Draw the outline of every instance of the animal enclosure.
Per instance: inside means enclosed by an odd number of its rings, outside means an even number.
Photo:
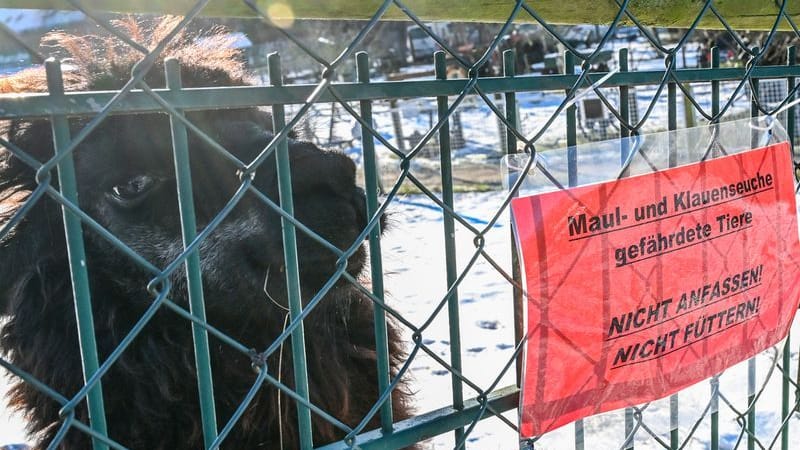
[[[580,132],[603,120],[604,132],[613,123],[620,138],[634,137],[653,124],[654,111],[666,104],[665,130],[678,130],[680,106],[711,125],[740,114],[732,105],[747,94],[747,116],[772,115],[795,100],[799,73],[794,47],[787,50],[785,65],[760,65],[779,28],[800,36],[787,1],[776,1],[764,41],[750,48],[710,0],[693,3],[693,21],[674,43],[667,45],[629,9],[630,0],[615,0],[611,23],[593,47],[579,48],[540,15],[534,2],[509,1],[489,46],[469,60],[439,36],[415,10],[399,0],[377,2],[350,42],[337,42],[334,58],[322,57],[316,46],[297,38],[285,23],[285,13],[248,0],[232,3],[308,56],[321,70],[314,84],[284,84],[280,53],[268,56],[268,86],[186,87],[180,84],[179,67],[168,68],[166,88],[151,88],[144,79],[172,38],[204,13],[208,0],[189,5],[162,41],[148,49],[97,14],[104,8],[116,11],[117,2],[67,0],[57,6],[80,11],[142,57],[128,81],[114,91],[64,92],[62,80],[70,78],[69,61],[50,60],[9,28],[0,25],[0,33],[47,67],[48,92],[15,93],[0,80],[0,120],[47,119],[52,126],[55,153],[43,161],[30,156],[31,151],[0,135],[0,147],[35,171],[37,186],[12,214],[0,209],[0,243],[12,239],[16,228],[47,198],[63,209],[84,380],[79,392],[59,392],[2,357],[0,364],[31,389],[59,404],[57,431],[47,448],[56,448],[70,432],[90,435],[96,448],[130,448],[107,431],[103,386],[104,379],[157,314],[171,314],[192,330],[203,441],[206,448],[222,448],[261,390],[279,390],[292,409],[286,420],[295,421],[301,449],[399,449],[448,433],[447,446],[459,448],[495,448],[489,440],[473,441],[485,418],[513,438],[517,430],[518,372],[523,346],[523,291],[507,223],[508,205],[522,179],[508,192],[501,192],[464,207],[454,189],[453,118],[466,101],[476,101],[489,110],[493,136],[500,123],[506,152],[536,155],[546,132],[563,125],[564,148],[576,149]],[[91,134],[114,116],[162,112],[172,120],[171,135],[176,158],[183,247],[171,261],[150,262],[86,212],[78,197],[72,167],[74,152]],[[797,348],[788,340],[771,354],[767,369],[757,372],[755,359],[748,365],[746,400],[737,404],[714,376],[708,383],[709,395],[698,415],[685,418],[677,395],[669,400],[666,419],[648,416],[647,405],[627,408],[612,448],[692,448],[700,439],[709,448],[792,448],[798,426]],[[282,268],[267,276],[285,278],[289,314],[278,336],[262,348],[250,348],[214,325],[214,317],[205,313],[199,250],[246,194],[258,196],[262,206],[281,217]],[[364,182],[366,221],[350,241],[332,243],[295,216],[293,174],[290,147],[310,110],[329,103],[355,122],[361,137],[360,177]],[[378,393],[371,408],[354,423],[347,424],[314,401],[307,374],[310,315],[324,306],[329,293],[343,283],[371,301],[377,375],[370,389]],[[90,287],[83,240],[88,231],[104,240],[151,277],[145,286],[151,302],[111,353],[101,354],[92,320],[96,295]],[[410,285],[388,288],[386,240],[404,236],[403,214],[392,214],[410,203],[402,193],[410,187],[436,216],[443,289],[430,289],[431,307],[413,317],[403,313]],[[359,47],[388,14],[399,15],[429,35],[439,49],[433,56],[433,75],[426,79],[392,81],[372,79],[370,56]],[[230,162],[239,182],[223,208],[199,227],[189,205],[203,202],[179,177],[189,175],[187,135],[194,136]],[[191,112],[266,107],[271,114],[273,136],[248,160],[238,160],[193,122]],[[507,50],[493,62],[502,68],[502,76],[483,77],[481,69],[492,64],[501,40],[515,21],[538,23],[567,50],[559,62],[563,73],[537,76],[518,75],[515,51]],[[448,403],[433,411],[419,409],[412,418],[396,420],[392,393],[400,388],[416,363],[422,359],[449,378]],[[242,357],[255,368],[249,388],[241,394],[238,407],[225,417],[217,415],[210,342]],[[429,128],[409,144],[376,129],[373,106],[411,98],[435,101]],[[708,68],[679,68],[679,58],[703,20],[727,31],[747,58],[745,67],[721,67],[720,52],[711,48]],[[485,269],[506,283],[494,307],[505,309],[512,323],[463,323],[466,285]],[[465,367],[469,336],[493,327],[506,326],[513,337],[505,342],[504,360],[488,374]],[[642,41],[664,58],[664,67],[629,71],[630,49],[614,48],[614,73],[597,72],[596,62],[609,62],[609,46],[623,23],[636,27]],[[301,287],[298,240],[324,247],[327,277],[310,295]],[[534,126],[520,122],[521,95],[557,92],[559,102],[547,117],[533,117]],[[254,177],[274,159],[280,202],[258,194]],[[586,419],[569,426],[574,449],[583,449],[596,433]],[[389,334],[396,324],[407,341],[406,353],[394,372]],[[433,145],[439,157],[436,178],[422,177],[416,164]],[[185,270],[189,305],[173,301],[169,279]],[[320,447],[313,431],[315,421],[327,421],[341,438]],[[567,151],[567,178],[562,187],[577,185],[580,174],[592,173]],[[291,353],[295,379],[285,380],[267,360]],[[369,281],[347,269],[367,241]],[[790,137],[797,135],[795,105],[781,115]],[[524,448],[562,448],[543,437],[521,443]],[[769,410],[777,426],[759,428],[758,412]],[[631,92],[649,89],[654,96],[633,107]],[[639,160],[620,145],[620,166]],[[337,82],[336,74],[349,66],[357,79]],[[739,434],[719,432],[727,413]],[[436,323],[446,323],[446,337],[431,339]],[[762,394],[777,382],[781,402]],[[71,133],[67,120],[82,117],[82,129]],[[80,421],[74,411],[86,406],[91,421]],[[592,91],[591,102],[571,101],[587,89]],[[378,163],[378,155],[390,155],[391,172]],[[761,83],[770,85],[770,100],[759,95]],[[496,257],[498,244],[508,250],[508,260]],[[483,217],[470,209],[483,201]],[[709,90],[706,98],[695,97],[700,88]],[[447,77],[453,66],[464,76]],[[404,246],[427,245],[408,240]]]

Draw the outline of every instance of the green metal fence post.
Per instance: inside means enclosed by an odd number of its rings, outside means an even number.
[[[679,394],[674,394],[669,397],[670,407],[670,450],[676,450],[680,447],[679,432]]]
[[[196,239],[197,231],[187,131],[185,125],[170,115],[170,122],[178,198],[179,211],[181,222],[182,237],[184,250]],[[210,448],[217,435],[217,426],[208,335],[206,329],[195,323],[191,323],[192,328],[198,384],[200,407],[205,447]],[[205,307],[199,251],[195,250],[187,258],[185,264],[190,311],[199,321],[206,321]],[[177,92],[182,89],[179,62],[171,58],[165,61],[165,74],[167,88]]]
[[[712,377],[711,384],[711,434],[710,438],[711,450],[719,450],[719,375]],[[715,119],[719,115],[720,109],[720,82],[716,80],[711,82],[712,92],[712,115]],[[720,60],[718,47],[712,47],[710,53],[711,60],[710,64],[711,70],[719,69]],[[716,145],[711,156],[716,158],[718,151]],[[707,257],[706,253],[704,250],[704,261]]]
[[[788,421],[791,411],[790,405],[791,373],[790,369],[791,363],[791,333],[787,335],[784,345],[782,359],[782,396],[781,417],[784,424],[781,431],[781,450],[789,450],[789,426]],[[787,112],[787,130],[792,151],[793,159],[796,160],[795,153],[794,139],[795,133],[795,107],[790,107]],[[787,49],[787,65],[792,66],[796,64],[796,47],[792,46]],[[787,83],[789,94],[794,89],[796,81],[795,77],[787,77]],[[795,96],[792,96],[789,101],[793,100]]]
[[[755,357],[748,359],[748,395],[747,404],[748,408],[747,419],[747,429],[748,433],[747,440],[747,444],[748,450],[755,450],[756,441],[755,437],[756,427],[756,410],[755,406],[756,392],[756,360]],[[755,118],[759,116],[758,102],[759,92],[759,79],[753,79],[751,84],[752,88],[751,97],[751,117]],[[751,145],[754,149],[758,144],[758,133],[754,130],[752,132]],[[755,46],[752,51],[754,55],[758,53],[759,49]],[[747,252],[746,241],[743,244],[743,251]]]
[[[717,118],[720,112],[720,81],[714,79],[711,83],[712,93],[711,91],[712,112],[712,116],[716,118],[716,122],[719,122],[719,118]],[[711,69],[719,69],[720,63],[719,47],[712,47],[710,51],[710,65]],[[716,157],[720,156],[720,151],[717,145],[712,151],[711,157]],[[718,125],[715,129],[719,130]]]
[[[679,404],[678,393],[669,397],[670,411],[670,450],[677,450],[680,444],[679,435]],[[668,131],[673,131],[677,130],[677,118],[676,105],[677,85],[674,83],[668,83]],[[670,134],[668,141],[668,166],[673,167],[677,166],[678,160],[678,151],[677,153],[678,144],[674,135]],[[663,266],[659,264],[659,298],[662,297],[661,291],[663,290],[661,273]],[[688,107],[688,103],[684,101],[684,107]]]
[[[515,344],[521,342],[525,334],[523,293],[521,288],[522,284],[522,276],[520,270],[518,250],[515,243],[515,233],[512,223],[510,233],[511,262],[512,278],[515,282],[512,290]],[[519,120],[515,92],[507,92],[505,96],[505,109],[506,119],[519,130]],[[503,55],[503,77],[515,77],[516,54],[515,50],[504,50]],[[512,133],[506,133],[508,154],[518,153],[516,136]],[[516,359],[516,385],[521,387],[524,361],[521,354]]]
[[[634,433],[634,416],[632,408],[625,408],[625,435],[628,440],[624,450],[634,450],[634,436],[631,435]],[[620,89],[620,114],[622,119],[626,122],[630,120],[628,94],[628,87]],[[620,72],[624,73],[628,71],[628,58],[627,49],[621,49],[618,56]],[[624,165],[628,159],[629,151],[629,142],[623,139],[620,145],[620,165]],[[621,137],[627,134],[624,126],[620,124],[620,129]],[[623,176],[628,176],[629,172],[627,167]],[[623,96],[623,92],[626,94]]]
[[[668,83],[667,88],[667,98],[668,120],[668,130],[673,131],[677,129],[677,85],[674,83]],[[672,143],[673,139],[670,139],[670,143]]]
[[[509,91],[504,94],[505,106],[505,112],[506,120],[516,128],[519,129],[519,123],[515,91]],[[516,53],[514,49],[509,49],[502,52],[503,62],[503,76],[511,78],[515,76]],[[517,136],[513,133],[506,131],[506,146],[508,154],[517,153]]]
[[[619,112],[621,119],[619,129],[621,141],[620,156],[620,163],[624,164],[628,159],[630,151],[630,144],[627,138],[631,135],[627,125],[630,121],[630,108],[629,101],[630,87],[627,85],[621,85],[619,88]],[[629,68],[628,48],[621,48],[618,52],[619,73],[627,73]]]
[[[365,180],[367,211],[368,217],[372,217],[379,209],[378,195],[380,190],[380,168],[377,161],[374,141],[374,137],[369,129],[362,125],[361,132]],[[377,382],[378,392],[384,392],[390,384],[389,356],[386,317],[385,311],[377,305],[373,306],[378,378]],[[381,233],[380,220],[369,234],[369,246],[372,292],[379,300],[384,300],[383,268],[380,237]],[[356,56],[356,63],[358,82],[369,83],[369,59],[366,52],[358,52]],[[393,428],[392,402],[390,396],[381,408],[381,428],[384,433],[391,433]],[[369,124],[373,124],[372,101],[365,100],[360,102],[360,110],[362,118]]]
[[[710,438],[711,450],[719,450],[719,375],[714,375],[710,381],[711,393],[710,407],[711,415],[711,434]]]
[[[792,106],[787,111],[787,124],[786,128],[788,134],[793,157],[796,157],[795,140],[795,134],[797,131],[795,122],[796,116],[796,107]],[[787,50],[787,65],[791,67],[796,65],[797,60],[796,55],[796,46],[790,46]],[[796,84],[796,77],[792,76],[788,76],[787,79],[788,89],[787,94],[795,88]],[[798,96],[794,95],[788,101],[792,101]]]
[[[439,137],[442,192],[442,200],[445,205],[452,209],[454,208],[454,200],[449,120],[444,122],[438,133]],[[454,289],[448,300],[448,311],[450,346],[450,364],[458,373],[462,373],[462,366],[459,301],[458,290]],[[443,211],[443,219],[446,266],[446,281],[448,290],[453,287],[458,278],[458,272],[456,256],[455,229],[455,220],[447,211]],[[464,408],[463,389],[462,381],[455,374],[451,374],[453,407],[456,411]],[[447,76],[445,54],[441,51],[437,51],[434,55],[435,77],[439,80],[445,80]],[[448,109],[448,96],[437,96],[438,119],[446,118]],[[464,428],[457,428],[455,432],[455,442],[462,442],[464,435]]]
[[[634,410],[631,408],[625,408],[624,413],[625,436],[626,440],[625,447],[624,445],[625,450],[634,450],[634,440],[635,436],[633,436],[634,428]]]
[[[577,151],[577,106],[574,104],[566,108],[566,134],[567,156],[568,187],[576,187],[578,183]],[[585,443],[585,431],[583,419],[578,419],[574,425],[574,430],[575,450],[583,450]],[[564,75],[570,75],[574,74],[575,62],[575,56],[571,51],[566,51],[563,56],[564,62]]]
[[[755,450],[756,416],[755,406],[756,392],[756,362],[755,358],[748,359],[748,394],[747,405],[749,409],[747,415],[747,444],[748,450]]]
[[[521,273],[519,256],[515,241],[515,233],[512,222],[510,232],[511,264],[512,278],[514,282],[512,289],[514,328],[514,343],[521,343],[525,335],[524,313],[525,303],[521,287],[523,282]],[[519,129],[519,118],[516,100],[516,94],[509,91],[506,95],[506,119]],[[503,54],[503,76],[508,77],[515,77],[516,51],[507,49]],[[516,360],[516,386],[520,387],[522,383],[524,360],[521,353]],[[507,133],[507,150],[508,154],[518,153],[516,136],[512,133]]]
[[[720,81],[716,79],[712,79],[711,83],[712,91],[712,115],[715,117],[720,113]],[[710,53],[711,60],[710,65],[711,69],[719,69],[720,61],[719,48],[715,46],[711,48]]]
[[[572,187],[578,185],[577,160],[577,107],[574,103],[566,109],[566,125],[567,155],[568,185]],[[575,56],[571,51],[566,51],[563,56],[564,60],[564,75],[573,75],[575,66]],[[570,90],[568,88],[565,92],[568,94]]]
[[[62,216],[64,223],[68,255],[82,363],[84,381],[88,380],[98,369],[99,361],[94,324],[82,225],[79,218],[62,205]],[[102,383],[98,382],[96,386],[89,391],[87,403],[91,429],[102,435],[107,437],[107,427],[103,401]],[[66,156],[57,165],[58,178],[62,195],[72,203],[79,205],[77,184],[72,156]],[[48,92],[55,99],[64,99],[64,86],[60,62],[51,58],[45,62]],[[60,155],[70,142],[70,131],[67,117],[53,114],[50,118],[52,128],[55,153]],[[109,446],[98,439],[93,439],[93,447],[97,450],[105,450]]]
[[[302,307],[295,225],[283,217],[281,220],[286,272],[287,293],[290,310],[290,317],[292,321],[302,313]],[[291,175],[288,141],[284,138],[277,146],[275,153],[278,174],[280,206],[290,216],[294,215]],[[307,401],[309,397],[307,366],[303,323],[301,322],[292,333],[292,359],[295,377],[295,390],[300,397]],[[310,450],[313,446],[310,408],[298,402],[297,407],[300,444],[302,450]],[[277,53],[268,54],[268,67],[271,86],[281,87],[283,83],[281,71],[280,57]],[[273,105],[272,111],[273,119],[273,129],[277,131],[282,129],[285,125],[285,110],[284,105]]]

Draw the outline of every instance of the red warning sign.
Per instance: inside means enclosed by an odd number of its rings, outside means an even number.
[[[512,208],[527,287],[527,343],[521,405],[521,436],[530,438],[586,416],[664,397],[711,376],[779,342],[787,333],[800,299],[800,249],[789,143],[782,143],[752,151],[626,179],[515,199]]]

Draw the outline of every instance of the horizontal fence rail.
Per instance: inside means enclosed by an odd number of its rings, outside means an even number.
[[[178,90],[153,89],[163,100],[178,109],[189,110],[295,104],[304,104],[306,100],[316,89],[317,85],[288,85],[279,87],[185,88]],[[383,82],[373,81],[366,85],[358,83],[336,83],[336,94],[328,92],[322,93],[317,100],[321,103],[400,99],[460,95],[467,84],[466,80],[451,79],[446,80],[392,81]],[[47,94],[32,94],[4,99],[0,113],[0,119],[9,119],[17,117],[43,117],[51,115],[82,115],[98,113],[98,105],[106,105],[117,93],[99,91],[88,93],[66,93],[64,98],[54,98]],[[475,96],[475,88],[486,94],[513,92],[540,92],[569,89],[575,85],[580,75],[546,75],[538,77],[520,77],[480,78],[470,93]],[[675,72],[675,83],[689,83],[739,81],[746,72],[743,68],[711,68],[707,69],[683,69]],[[163,108],[160,101],[156,100],[148,93],[133,90],[122,100],[118,101],[110,112],[161,112]],[[645,71],[613,74],[602,87],[643,86],[658,84],[664,77],[664,71]],[[750,75],[750,79],[773,79],[800,76],[800,65],[756,67]],[[599,79],[602,74],[592,74],[586,80]]]
[[[121,90],[64,93],[63,78],[71,76],[70,69],[32,46],[6,25],[0,31],[35,61],[47,60],[48,92],[13,92],[0,81],[0,121],[45,119],[51,123],[56,153],[42,160],[0,135],[0,149],[36,172],[36,187],[11,215],[0,210],[0,244],[11,241],[32,210],[52,199],[62,210],[73,278],[71,291],[79,332],[83,383],[78,392],[60,392],[13,364],[5,353],[0,364],[16,378],[59,405],[57,432],[42,448],[58,448],[70,433],[85,433],[96,448],[134,448],[135,444],[117,442],[107,427],[109,391],[103,385],[139,337],[155,326],[160,313],[169,313],[192,330],[191,353],[204,448],[221,448],[263,391],[275,391],[282,420],[294,423],[301,449],[400,449],[452,432],[448,445],[457,448],[496,448],[491,437],[477,441],[484,418],[511,435],[516,447],[521,361],[526,336],[522,324],[524,298],[516,253],[507,226],[508,204],[525,177],[492,199],[496,204],[488,218],[459,207],[454,161],[465,140],[461,112],[476,105],[485,111],[502,152],[535,154],[553,147],[567,147],[568,172],[565,184],[539,166],[555,188],[574,187],[587,167],[578,167],[575,147],[581,141],[636,136],[655,128],[670,131],[700,122],[713,124],[734,116],[778,115],[793,140],[796,136],[796,79],[800,74],[793,46],[786,49],[782,65],[762,65],[779,29],[789,30],[794,41],[800,36],[789,1],[777,1],[757,10],[766,34],[754,49],[736,31],[744,15],[729,9],[734,2],[689,2],[694,8],[673,46],[664,46],[648,25],[655,19],[631,0],[608,2],[606,26],[592,47],[580,47],[548,22],[553,1],[542,12],[534,2],[510,1],[476,17],[498,22],[494,34],[478,54],[465,57],[418,16],[439,17],[427,3],[392,1],[353,2],[364,22],[346,42],[336,42],[335,57],[321,57],[318,48],[303,41],[264,2],[176,2],[165,11],[162,4],[66,0],[64,4],[33,1],[5,3],[5,7],[59,7],[80,11],[142,57]],[[155,112],[169,114],[181,244],[168,261],[151,262],[86,210],[75,190],[73,158],[109,117]],[[709,380],[709,399],[699,417],[683,418],[678,394],[669,399],[667,431],[649,425],[648,404],[626,408],[613,448],[638,449],[643,440],[654,448],[683,449],[702,442],[705,448],[791,449],[800,405],[797,360],[789,340],[769,354],[774,359],[765,379],[759,379],[755,359],[749,363],[746,404],[734,403],[720,387],[719,376]],[[276,339],[254,350],[214,324],[213,311],[204,299],[204,252],[236,208],[252,200],[279,219],[283,266],[268,269],[263,293],[284,311]],[[184,87],[176,60],[166,61],[166,86],[153,88],[143,80],[173,39],[202,14],[250,15],[321,68],[316,83],[287,83],[279,54],[268,56],[267,86]],[[332,142],[337,119],[351,121],[360,136],[366,220],[353,242],[334,244],[296,216],[297,196],[290,147],[295,135],[315,113],[329,120]],[[347,424],[324,409],[309,386],[309,352],[315,331],[310,318],[341,284],[351,287],[370,304],[376,372],[374,385],[357,388],[377,392],[368,412]],[[405,287],[387,288],[392,275],[384,275],[394,226],[402,237],[405,223],[392,224],[392,209],[414,204],[403,196],[404,190],[414,190],[440,226],[443,291],[431,289],[427,296],[435,298],[425,316],[412,318],[402,307]],[[93,324],[93,310],[102,299],[89,290],[84,248],[87,234],[110,245],[149,277],[147,305],[114,349],[98,359],[98,342],[105,340]],[[464,324],[462,310],[470,279],[487,267],[508,288],[494,298],[514,324],[484,323],[477,328],[508,327],[515,333],[501,364],[479,382],[466,366],[464,355],[474,349],[465,344],[475,327]],[[360,47],[383,19],[405,19],[436,43],[432,72],[424,79],[388,81],[370,76],[370,55]],[[257,153],[242,160],[193,123],[191,112],[248,108],[270,107],[273,134]],[[191,187],[199,182],[187,136],[197,137],[238,177],[231,195],[210,220],[198,225],[196,207],[203,203]],[[448,376],[449,404],[402,419],[394,418],[393,392],[404,388],[405,380],[422,358]],[[550,59],[561,73],[535,76],[515,72],[519,54],[500,45],[516,22],[535,23],[558,43],[561,55]],[[219,417],[217,373],[209,340],[252,363],[253,379],[229,417]],[[97,13],[120,10],[172,12],[183,14],[163,41],[148,49]],[[710,48],[706,68],[677,67],[679,57],[701,25],[723,29],[743,56],[743,67],[722,67],[719,48]],[[636,30],[640,39],[664,58],[664,69],[630,71],[633,49],[609,46],[623,22]],[[301,239],[318,245],[332,261],[326,280],[311,293],[304,291],[300,271]],[[770,401],[764,394],[771,380],[780,382],[779,430],[758,430],[757,410]],[[523,93],[555,93],[558,101],[545,114],[526,120],[521,107]],[[430,122],[412,138],[402,119],[403,106],[415,101],[422,101]],[[359,255],[362,244],[368,248],[370,283],[348,271],[348,262]],[[572,426],[574,449],[584,449],[592,435],[588,418]],[[277,173],[276,198],[256,186],[256,176],[268,167]],[[271,297],[267,287],[270,277],[280,277],[287,293],[285,306]],[[331,426],[340,440],[320,445],[314,430],[319,420]],[[734,437],[720,433],[720,410],[735,416],[739,433]],[[402,328],[406,355],[390,354],[392,327]],[[520,442],[521,449],[548,448],[546,436]],[[188,292],[186,305],[175,299],[176,278]],[[346,66],[356,68],[352,83],[335,78]],[[620,168],[631,162],[630,148],[620,147]],[[447,321],[443,339],[433,339],[437,321]],[[508,262],[496,257],[496,241],[508,250]],[[767,99],[767,84],[779,79],[778,93]],[[653,119],[654,111],[666,103],[666,121]],[[598,103],[601,115],[590,116],[587,98]],[[636,95],[637,88],[648,88],[653,95],[642,102]],[[307,3],[319,8],[319,2],[292,2],[304,17]],[[479,72],[494,63],[501,72],[487,77]],[[378,121],[393,124],[393,137],[387,137]],[[558,127],[559,139],[547,143],[544,136]],[[291,365],[293,379],[282,378],[281,368]],[[422,177],[434,159],[435,177]],[[71,132],[69,122],[81,117],[80,128]],[[709,423],[709,435],[699,436],[699,427]],[[341,13],[319,10],[326,19]],[[406,241],[401,248],[427,244]],[[390,215],[388,231],[381,217]],[[707,89],[702,100],[694,91]]]

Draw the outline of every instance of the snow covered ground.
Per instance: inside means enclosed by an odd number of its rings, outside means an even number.
[[[422,324],[446,293],[441,213],[420,195],[401,199],[392,210],[392,221],[396,227],[388,232],[383,244],[386,273],[385,280],[393,305],[416,324]],[[485,260],[479,259],[461,285],[459,297],[464,374],[482,388],[488,387],[513,355],[514,338],[511,287]],[[421,354],[412,366],[418,409],[422,412],[450,405],[451,391],[449,373],[431,358]],[[624,411],[614,411],[584,420],[585,440],[598,450],[620,449],[625,439]],[[781,376],[776,372],[771,375],[757,407],[757,435],[767,449],[780,425]],[[711,398],[711,381],[704,381],[679,394],[679,435],[683,441],[701,417]],[[478,425],[468,441],[468,449],[513,449],[518,447],[518,438],[515,432],[497,419],[489,419]],[[474,226],[490,220],[503,198],[503,192],[476,193],[456,196],[456,211],[470,216]],[[720,393],[741,411],[745,409],[748,392],[747,363],[742,363],[724,372],[720,379]],[[510,230],[505,215],[486,235],[486,251],[507,271],[510,267]],[[670,442],[670,400],[663,399],[650,404],[644,411],[643,421],[660,439]],[[449,360],[449,337],[445,310],[424,335],[423,341],[445,360]],[[720,449],[733,449],[741,430],[731,409],[720,399]],[[558,450],[575,448],[574,426],[566,426],[542,437],[534,448]],[[458,227],[456,237],[459,268],[463,269],[474,252],[473,235],[463,227]],[[710,449],[711,422],[707,413],[684,449]],[[770,350],[756,357],[757,389],[764,384],[778,350]],[[635,448],[654,449],[661,446],[641,428],[634,439]],[[800,448],[800,418],[795,417],[790,420],[790,448]],[[453,448],[452,432],[431,441],[434,449]],[[790,370],[793,380],[797,375],[797,352],[793,350]],[[500,387],[515,383],[513,370],[504,377]],[[795,350],[800,331],[800,320],[796,320],[793,329]],[[516,412],[506,415],[516,422]],[[475,392],[465,389],[465,395],[474,396]]]

